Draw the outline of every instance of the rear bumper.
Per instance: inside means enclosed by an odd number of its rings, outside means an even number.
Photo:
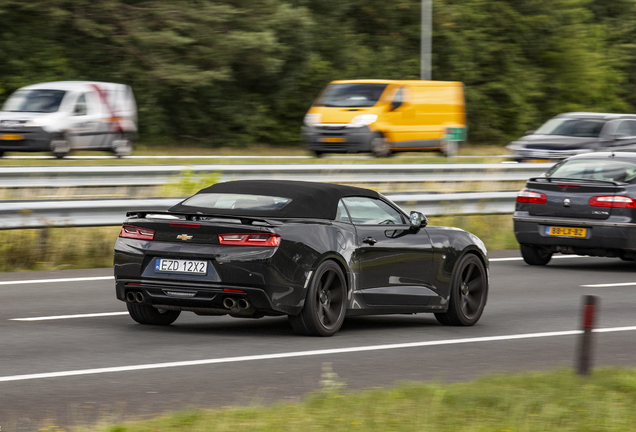
[[[517,212],[513,217],[515,237],[520,244],[548,247],[554,252],[574,253],[584,255],[607,256],[621,256],[627,253],[636,253],[636,224],[632,223],[603,221],[584,219],[537,217],[522,215]],[[585,237],[571,237],[553,236],[546,234],[546,228],[551,226],[587,228]]]
[[[4,128],[0,129],[0,151],[22,151],[27,152],[50,151],[50,142],[52,138],[52,135],[38,127],[24,127],[19,129],[15,128],[9,129]],[[22,137],[19,139],[15,138]]]
[[[141,303],[161,308],[174,310],[191,311],[203,315],[221,315],[228,314],[247,317],[269,315],[281,315],[287,313],[299,313],[300,311],[295,311],[282,310],[271,302],[269,297],[263,289],[248,287],[240,287],[241,293],[235,291],[239,289],[235,286],[225,288],[233,291],[225,291],[222,285],[211,286],[184,282],[179,283],[138,279],[132,279],[116,278],[116,297],[122,301],[127,301],[127,296],[129,292],[142,294],[143,299]],[[228,298],[232,299],[236,303],[240,299],[247,300],[250,307],[242,309],[238,307],[230,308],[223,301]]]
[[[349,153],[366,152],[372,152],[372,146],[371,142],[376,134],[366,126],[355,128],[350,128],[345,126],[331,125],[329,126],[302,126],[301,131],[302,141],[309,150],[320,152]]]

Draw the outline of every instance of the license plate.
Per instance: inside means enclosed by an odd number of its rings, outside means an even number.
[[[320,139],[319,137],[319,142],[335,143],[339,143],[346,142],[346,138],[342,137],[321,137]]]
[[[155,265],[155,270],[159,272],[172,273],[200,274],[205,276],[207,273],[207,261],[182,260],[172,259],[157,259]]]
[[[24,135],[20,134],[2,134],[1,136],[0,134],[0,139],[7,140],[22,140],[24,139]]]
[[[587,233],[587,229],[585,228],[567,227],[547,226],[545,231],[546,235],[552,236],[575,237],[586,237]]]

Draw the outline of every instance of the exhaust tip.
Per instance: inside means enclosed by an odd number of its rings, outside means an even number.
[[[235,307],[236,305],[235,299],[228,297],[223,300],[223,306],[228,309],[231,309]]]
[[[236,303],[239,309],[247,309],[252,305],[245,299],[239,299]]]
[[[126,295],[126,300],[131,303],[136,301],[135,297],[135,293],[129,291]]]
[[[136,292],[134,295],[135,299],[138,303],[143,303],[145,299],[144,295],[140,292]]]

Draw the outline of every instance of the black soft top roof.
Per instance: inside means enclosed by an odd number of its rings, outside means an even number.
[[[180,212],[200,212],[206,214],[280,218],[314,218],[335,220],[339,200],[344,197],[359,196],[379,198],[379,193],[366,189],[341,185],[315,182],[272,180],[242,180],[215,184],[196,193],[225,193],[259,195],[290,198],[290,202],[280,210],[257,210],[214,209],[188,206],[182,202],[172,207],[169,211]]]

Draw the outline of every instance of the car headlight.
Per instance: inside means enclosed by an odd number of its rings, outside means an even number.
[[[348,127],[359,127],[372,124],[373,123],[377,120],[378,116],[374,114],[362,114],[353,118],[348,125],[350,126]]]
[[[51,122],[50,118],[33,118],[35,119],[27,120],[24,126],[41,126],[39,127],[47,126],[51,124]]]
[[[309,113],[305,115],[304,120],[304,124],[307,126],[312,126],[316,124],[321,123],[322,119],[322,118],[321,114],[311,113]]]

